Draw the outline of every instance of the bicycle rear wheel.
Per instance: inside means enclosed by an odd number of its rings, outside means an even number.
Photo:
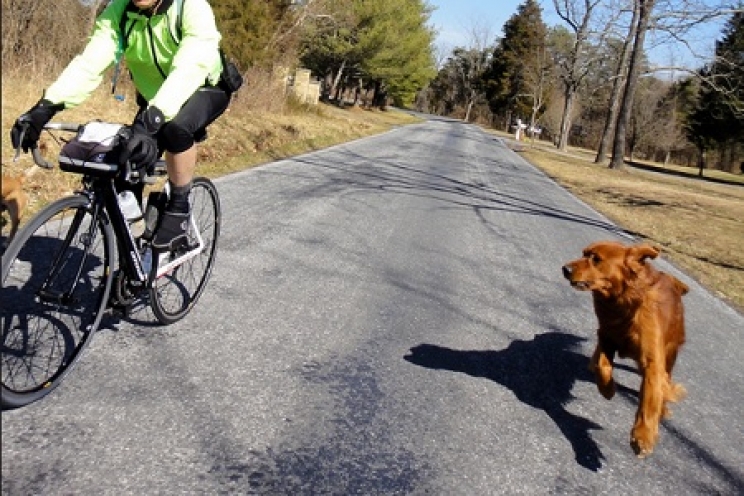
[[[170,324],[183,318],[193,307],[202,293],[211,274],[215,259],[218,238],[220,233],[221,211],[218,193],[213,183],[205,178],[196,178],[193,182],[190,197],[192,224],[187,234],[189,246],[196,245],[200,237],[203,248],[201,252],[187,260],[170,271],[153,279],[150,290],[150,304],[156,318],[163,324]],[[153,271],[184,254],[177,252],[163,253],[159,262],[153,267]]]
[[[0,344],[1,390],[1,405],[3,410],[21,407],[44,397],[59,385],[89,343],[100,322],[111,286],[111,265],[114,243],[112,230],[102,213],[95,214],[88,206],[89,200],[81,194],[61,199],[47,206],[18,233],[2,257],[2,278],[0,315],[2,328],[2,340]]]

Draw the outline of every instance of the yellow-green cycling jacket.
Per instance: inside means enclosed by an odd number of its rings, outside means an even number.
[[[113,0],[97,18],[94,30],[83,52],[74,58],[58,78],[45,92],[44,98],[56,104],[61,103],[70,108],[82,103],[102,81],[104,72],[117,61],[117,52],[126,47],[123,56],[137,90],[152,106],[159,107],[168,122],[174,117],[185,102],[201,85],[218,83],[222,66],[219,53],[220,34],[217,29],[213,13],[206,0],[163,0],[155,13],[150,16],[131,6],[129,0]],[[119,31],[122,15],[128,16],[125,25],[128,36],[125,44]],[[182,8],[180,28],[177,24],[178,2]]]

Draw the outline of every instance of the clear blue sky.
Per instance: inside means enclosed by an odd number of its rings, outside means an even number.
[[[486,28],[492,40],[501,36],[503,26],[517,11],[518,7],[525,0],[428,0],[429,4],[436,8],[430,19],[430,24],[439,31],[436,43],[445,53],[449,53],[455,46],[472,46],[472,32],[484,33]],[[657,65],[680,64],[697,67],[702,65],[691,56],[688,50],[680,46],[673,46],[667,43],[663,46],[656,46],[656,40],[648,39],[645,47],[651,52],[651,58]],[[715,39],[720,37],[721,22],[689,35],[687,39],[695,45],[696,52],[712,54]],[[543,9],[543,21],[550,26],[563,23],[555,13],[553,0],[538,0]],[[706,1],[714,4],[715,0]]]
[[[443,47],[450,48],[457,46],[469,46],[472,38],[470,34],[474,28],[482,33],[485,26],[489,29],[492,38],[502,35],[502,28],[509,18],[516,13],[519,6],[524,0],[428,0],[429,4],[436,8],[431,17],[431,23],[439,32],[437,43]],[[546,23],[551,25],[557,23],[557,19],[553,13],[552,0],[546,1],[539,2],[543,7],[543,18]]]

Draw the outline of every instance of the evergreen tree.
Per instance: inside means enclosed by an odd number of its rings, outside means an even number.
[[[430,13],[428,5],[421,0],[377,0],[373,2],[366,0],[329,0],[327,14],[318,18],[313,27],[307,31],[303,44],[302,63],[312,69],[316,74],[330,78],[334,89],[346,75],[365,80],[367,86],[375,87],[379,104],[387,95],[400,104],[408,104],[412,102],[416,92],[426,85],[435,75],[432,48],[434,34],[427,24]],[[330,96],[334,98],[333,89]]]
[[[700,71],[702,83],[696,106],[689,116],[687,123],[688,138],[698,146],[702,154],[707,150],[715,148],[724,149],[727,145],[732,147],[732,162],[744,143],[744,13],[738,12],[733,15],[724,28],[722,39],[716,43],[716,58],[711,66]],[[705,164],[701,162],[701,173]]]
[[[412,103],[416,93],[436,76],[432,51],[434,33],[427,25],[430,13],[428,6],[421,0],[377,0],[373,2],[363,2],[366,7],[370,9],[374,16],[361,32],[360,42],[361,50],[365,55],[361,64],[362,71],[376,84],[378,104],[383,105],[382,97],[386,95],[400,105],[408,105]]]
[[[280,31],[290,12],[291,3],[287,0],[254,0],[246,2],[242,0],[221,0],[212,4],[218,26],[223,37],[220,45],[228,54],[237,61],[240,67],[259,66],[270,66],[281,58],[282,47],[276,46],[273,42]]]
[[[324,99],[332,99],[336,98],[339,85],[343,78],[349,74],[357,72],[361,58],[356,47],[358,21],[354,12],[354,4],[344,0],[326,0],[323,13],[313,18],[306,28],[301,42],[300,57],[301,64],[326,81],[324,89]]]
[[[542,19],[542,11],[536,0],[527,0],[518,7],[518,12],[507,21],[503,28],[504,36],[494,51],[490,68],[486,71],[484,84],[491,109],[494,114],[503,116],[505,126],[509,126],[513,117],[520,117],[524,119],[532,113],[532,101],[522,98],[521,95],[528,94],[532,91],[527,82],[529,72],[537,73],[544,62],[546,47],[547,28]]]

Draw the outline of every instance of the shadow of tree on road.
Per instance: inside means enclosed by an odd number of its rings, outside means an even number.
[[[505,349],[497,351],[485,350],[463,351],[430,344],[423,344],[413,347],[405,358],[408,362],[431,369],[461,372],[471,376],[489,379],[508,388],[525,404],[544,411],[554,422],[572,446],[576,461],[585,468],[596,471],[602,466],[603,456],[597,444],[590,435],[590,430],[601,429],[599,425],[565,410],[572,397],[571,390],[577,380],[593,382],[593,378],[587,369],[588,358],[573,350],[585,339],[562,332],[549,332],[537,336],[531,341],[515,340]]]

